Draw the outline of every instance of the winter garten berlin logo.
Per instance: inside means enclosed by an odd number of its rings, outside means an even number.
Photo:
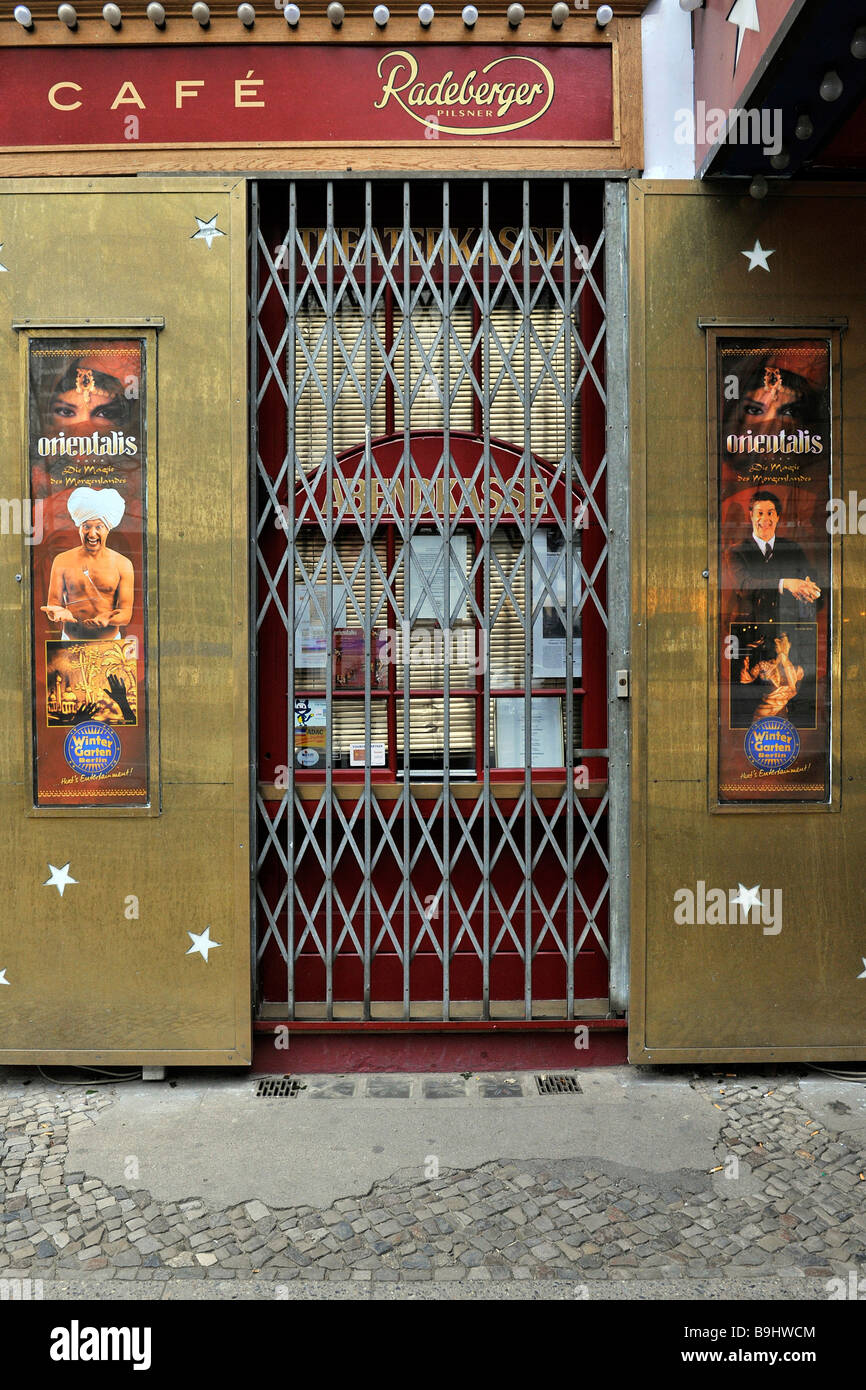
[[[64,745],[64,755],[69,766],[84,777],[95,777],[102,776],[111,771],[120,759],[121,751],[120,740],[113,729],[97,721],[86,721],[72,729],[67,736]]]
[[[783,771],[793,763],[800,751],[800,740],[797,730],[789,721],[782,718],[764,718],[756,721],[751,725],[745,739],[745,752],[753,766],[765,770]]]
[[[458,79],[451,68],[429,82],[420,77],[418,60],[407,50],[393,50],[381,58],[376,72],[383,81],[382,98],[374,103],[375,109],[384,110],[392,99],[410,116],[421,124],[447,134],[469,136],[500,134],[517,130],[534,123],[549,109],[554,97],[554,79],[552,73],[538,60],[522,54],[510,54],[494,59],[479,70],[474,68]],[[448,124],[459,120],[465,124]]]

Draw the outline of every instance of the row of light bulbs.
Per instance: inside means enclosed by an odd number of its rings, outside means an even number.
[[[833,103],[841,97],[844,90],[844,83],[836,69],[826,71],[818,88],[820,98],[827,103]],[[810,140],[814,133],[814,123],[808,112],[802,112],[797,118],[794,129],[795,138],[802,142]],[[866,26],[859,26],[854,32],[850,45],[850,53],[858,61],[866,61]],[[758,199],[765,197],[769,187],[767,179],[757,174],[752,180],[750,186],[751,196]],[[769,160],[772,167],[780,173],[790,164],[790,153],[783,148]]]
[[[557,0],[551,10],[551,23],[554,28],[561,28],[569,17],[570,9],[566,0]],[[147,16],[157,28],[163,28],[166,22],[166,12],[163,4],[156,0],[151,0],[146,9]],[[102,8],[102,17],[112,28],[121,28],[122,12],[118,5],[110,0]],[[77,28],[78,18],[75,7],[70,3],[61,3],[57,11],[58,19],[70,29]],[[191,9],[192,17],[204,28],[210,23],[210,7],[204,0],[196,0]],[[333,27],[340,28],[345,17],[345,6],[338,0],[332,0],[327,7],[327,15]],[[506,11],[509,27],[516,29],[525,18],[525,7],[519,3],[510,3]],[[33,17],[28,5],[20,4],[14,8],[14,20],[27,30],[33,29]],[[250,3],[241,3],[237,9],[237,17],[246,28],[252,28],[256,18],[255,7]],[[434,6],[423,2],[418,9],[418,18],[422,28],[429,28],[435,16]],[[297,3],[287,3],[282,12],[290,27],[296,27],[302,15]],[[466,4],[462,11],[462,21],[467,28],[473,28],[479,17],[479,9],[473,4]],[[387,5],[379,3],[373,10],[373,18],[378,27],[384,28],[390,20],[390,11]],[[606,27],[613,18],[613,8],[606,4],[597,7],[596,22],[600,28]],[[575,0],[575,9],[587,8]]]

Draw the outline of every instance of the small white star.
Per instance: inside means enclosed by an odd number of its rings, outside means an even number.
[[[864,967],[864,971],[856,977],[859,979],[866,979],[866,957],[863,957],[862,960]]]
[[[49,867],[51,874],[49,880],[46,880],[43,886],[56,886],[61,897],[63,897],[65,886],[78,883],[67,873],[71,864],[68,863],[60,869],[49,863]]]
[[[208,926],[202,934],[196,935],[188,931],[187,934],[193,942],[193,944],[186,954],[198,953],[202,956],[206,963],[208,962],[208,952],[221,944],[210,940],[210,927]]]
[[[206,241],[208,249],[211,249],[214,238],[227,235],[215,226],[218,214],[212,217],[209,221],[205,222],[196,215],[195,219],[198,225],[198,230],[189,239],[202,239]]]
[[[741,906],[746,914],[753,908],[761,908],[761,904],[760,887],[756,885],[748,890],[741,882],[738,886],[738,893],[730,900],[733,904]]]
[[[4,265],[0,263],[0,272],[7,272],[8,268]],[[1,251],[4,243],[0,243],[0,249]]]
[[[0,970],[0,984],[9,986],[11,983],[6,978],[6,968],[2,969],[4,970]]]
[[[757,239],[752,250],[745,250],[740,253],[749,259],[749,273],[756,268],[762,268],[769,273],[770,269],[766,259],[775,253],[775,250],[765,250]]]

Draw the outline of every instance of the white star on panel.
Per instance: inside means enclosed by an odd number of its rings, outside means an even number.
[[[206,241],[208,249],[211,249],[214,238],[227,235],[215,226],[218,214],[206,222],[196,216],[195,219],[198,225],[198,230],[189,239],[202,239]]]
[[[749,260],[749,273],[756,268],[762,268],[769,273],[770,268],[767,262],[768,257],[775,254],[775,250],[767,249],[766,251],[761,245],[757,238],[752,251],[745,250],[740,253]]]
[[[757,6],[757,0],[735,0],[727,16],[727,22],[736,26],[738,31],[734,62],[734,73],[737,67],[746,30],[758,33],[760,28]]]
[[[8,986],[12,984],[6,978],[6,971],[7,967],[0,971],[0,984]]]
[[[731,900],[733,904],[741,906],[746,914],[753,908],[760,908],[761,904],[760,887],[756,885],[748,890],[741,882],[738,886],[738,892]]]
[[[55,886],[62,898],[66,886],[78,883],[67,873],[71,864],[68,863],[60,869],[49,863],[49,867],[51,875],[42,886]]]
[[[8,268],[4,265],[0,263],[0,272],[7,272]],[[3,243],[0,243],[0,250],[2,250]]]
[[[221,944],[210,940],[210,927],[208,926],[202,934],[197,935],[188,931],[187,934],[193,942],[193,944],[186,954],[198,953],[202,956],[206,963],[208,963],[208,952],[213,949],[220,946]]]
[[[866,979],[866,957],[863,957],[862,960],[864,967],[864,971],[856,977],[859,979]]]

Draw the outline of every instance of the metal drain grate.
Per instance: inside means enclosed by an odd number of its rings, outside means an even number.
[[[260,1078],[256,1084],[255,1098],[296,1098],[305,1086],[297,1078],[287,1076],[275,1077]]]
[[[564,1074],[545,1074],[534,1076],[538,1093],[542,1095],[581,1094],[583,1089],[575,1076]]]

